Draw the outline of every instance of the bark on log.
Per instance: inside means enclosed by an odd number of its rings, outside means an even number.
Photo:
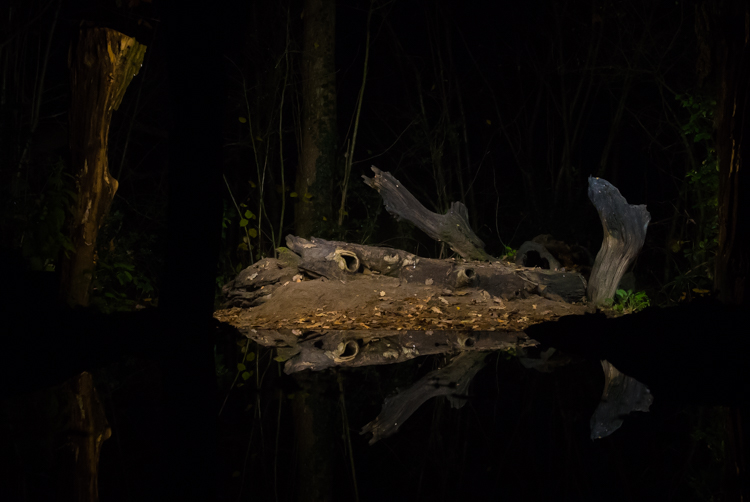
[[[476,236],[470,227],[467,208],[461,202],[453,202],[448,212],[442,216],[427,210],[398,180],[389,173],[372,166],[371,168],[375,174],[373,178],[362,176],[367,185],[377,190],[381,194],[387,211],[398,220],[404,219],[411,222],[434,239],[444,242],[455,252],[465,259],[488,261],[493,258],[484,251],[484,242]]]
[[[541,244],[530,241],[525,241],[517,251],[515,263],[520,266],[529,267],[538,267],[553,270],[558,270],[562,267],[559,261]]]
[[[463,263],[459,261],[422,258],[402,250],[360,245],[314,238],[308,240],[293,236],[287,236],[287,247],[300,255],[299,268],[316,276],[322,276],[332,280],[345,280],[359,273],[373,272],[411,282],[423,283],[451,289],[480,288],[492,295],[505,299],[526,297],[530,294],[537,294],[546,298],[570,303],[579,302],[585,297],[586,280],[577,272],[561,272],[510,267],[500,262],[486,263]],[[237,287],[233,286],[224,292],[232,296],[232,289]]]
[[[650,216],[645,205],[629,205],[617,188],[601,178],[589,177],[588,195],[598,212],[603,225],[604,235],[602,246],[596,257],[588,285],[588,295],[590,302],[596,305],[603,303],[606,299],[614,297],[618,284],[630,265],[637,256],[644,243]]]

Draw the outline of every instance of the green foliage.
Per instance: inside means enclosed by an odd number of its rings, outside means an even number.
[[[644,291],[634,292],[631,290],[618,289],[612,302],[612,309],[618,312],[625,313],[637,312],[650,306],[651,305],[649,297]]]
[[[156,246],[157,237],[154,233],[145,232],[140,229],[125,229],[125,215],[117,209],[111,211],[97,241],[96,267],[92,283],[91,305],[104,312],[123,311],[131,310],[139,306],[155,305],[157,301],[156,278],[162,263],[157,259],[153,250]]]
[[[688,141],[692,143],[691,152],[694,160],[686,173],[683,197],[685,208],[673,235],[668,244],[676,272],[666,287],[670,301],[692,299],[692,292],[696,290],[702,291],[712,288],[714,263],[718,245],[718,191],[719,185],[718,162],[713,135],[713,118],[716,101],[712,97],[688,94],[675,96],[682,108],[689,113],[681,128],[683,133]]]
[[[257,237],[257,232],[255,228],[246,228],[251,220],[257,217],[248,209],[246,204],[239,204],[240,210],[244,210],[244,217],[240,217],[235,207],[231,202],[224,200],[224,209],[222,219],[222,228],[221,235],[222,243],[218,266],[218,272],[216,278],[216,305],[218,309],[222,301],[221,287],[236,277],[238,273],[252,263],[252,252],[254,248],[248,237]]]
[[[12,233],[25,258],[29,261],[32,270],[53,271],[61,252],[67,253],[74,250],[65,230],[65,222],[77,195],[72,190],[73,182],[72,177],[65,172],[65,163],[60,159],[52,168],[41,186],[37,186],[30,180],[18,179],[6,206],[10,214],[3,215],[3,220],[11,223]]]
[[[502,245],[504,246],[504,250],[503,251],[504,255],[503,258],[507,261],[511,262],[515,262],[517,251],[518,250],[514,249],[507,245]]]
[[[728,419],[726,407],[709,407],[698,410],[700,418],[690,434],[696,456],[701,461],[695,462],[688,481],[690,488],[696,495],[696,500],[704,500],[709,501],[716,500],[715,493],[715,487],[719,485],[725,473],[727,458],[725,445],[728,434],[726,425]]]
[[[682,127],[683,132],[696,143],[712,139],[711,127],[711,123],[713,119],[713,111],[717,104],[715,99],[703,96],[686,93],[676,95],[675,98],[680,104],[685,109],[690,113],[689,119]]]

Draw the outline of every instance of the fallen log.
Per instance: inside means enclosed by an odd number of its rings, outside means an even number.
[[[380,191],[388,211],[400,219],[409,220],[434,238],[444,241],[461,256],[479,261],[427,259],[402,250],[311,238],[307,239],[289,235],[278,259],[264,259],[245,270],[224,289],[230,309],[215,313],[217,318],[235,326],[241,333],[262,345],[276,347],[286,373],[330,368],[399,363],[421,355],[476,352],[515,349],[522,355],[525,348],[539,345],[523,330],[568,315],[576,316],[592,311],[585,303],[585,293],[598,299],[609,298],[642,245],[649,216],[644,206],[630,206],[611,183],[590,177],[589,194],[602,219],[605,237],[588,284],[580,273],[566,270],[544,247],[550,240],[528,244],[524,256],[536,251],[550,269],[515,266],[492,259],[483,249],[484,245],[469,228],[465,207],[457,202],[445,216],[427,211],[393,176],[374,167],[375,177],[365,182]],[[592,419],[592,437],[601,437],[615,431],[629,411],[648,409],[648,389],[604,361],[606,385],[600,404]],[[447,393],[421,381],[389,401],[381,414],[382,423],[402,423],[426,398]],[[524,357],[524,366],[549,372],[555,365],[546,361],[551,351],[544,352],[541,360]],[[390,425],[384,428],[373,422],[370,428],[375,440],[396,430]],[[466,377],[449,372],[435,379],[455,382]],[[474,368],[473,364],[456,363],[456,367]],[[460,374],[473,376],[477,371],[467,371]]]

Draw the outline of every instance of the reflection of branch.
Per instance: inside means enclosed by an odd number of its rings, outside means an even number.
[[[409,388],[385,400],[382,411],[374,420],[364,426],[360,434],[371,432],[373,435],[369,442],[370,445],[397,432],[400,426],[428,399],[439,396],[447,396],[453,408],[461,408],[465,403],[469,384],[479,370],[483,368],[485,364],[486,352],[463,352],[453,359],[449,365],[443,368],[430,372]]]

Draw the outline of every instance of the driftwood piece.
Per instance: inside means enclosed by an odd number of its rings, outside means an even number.
[[[617,188],[601,178],[589,177],[588,196],[598,211],[604,231],[603,243],[596,257],[588,285],[588,299],[597,306],[610,298],[614,297],[618,284],[630,265],[637,256],[644,243],[650,216],[645,205],[629,205]]]
[[[605,180],[599,178],[589,177],[589,198],[598,211],[604,231],[603,243],[600,250],[597,254],[588,285],[588,298],[592,304],[598,305],[613,297],[622,278],[630,265],[635,259],[643,246],[650,217],[645,205],[629,205],[618,189]],[[624,416],[634,411],[648,411],[652,398],[646,386],[633,378],[623,374],[607,361],[601,360],[605,376],[605,388],[600,402],[591,419],[591,439],[609,436],[621,426]]]
[[[360,434],[372,433],[372,437],[369,441],[370,445],[397,432],[400,426],[427,400],[437,396],[447,396],[453,408],[460,408],[465,404],[467,395],[468,386],[478,371],[484,367],[487,353],[466,352],[458,355],[448,365],[443,368],[430,372],[410,387],[386,399],[381,412],[375,419],[364,426]]]
[[[294,279],[299,273],[294,263],[300,260],[295,254],[296,260],[292,258],[283,259],[265,258],[240,272],[236,278],[222,287],[222,291],[226,299],[225,305],[246,308],[255,307],[272,298],[272,293],[281,285]],[[287,257],[295,253],[288,252],[283,254]]]
[[[591,440],[607,437],[620,428],[626,415],[635,411],[648,412],[654,398],[646,386],[633,378],[622,373],[606,360],[602,360],[601,364],[604,372],[605,384],[600,402],[590,420]]]
[[[569,303],[574,303],[581,302],[585,297],[587,283],[581,274],[574,272],[559,272],[547,270],[535,269],[523,269],[517,271],[517,275],[527,283],[527,289],[531,287],[530,291],[546,298],[556,301],[563,301]]]
[[[542,244],[531,241],[526,241],[521,245],[516,254],[515,264],[519,266],[530,267],[539,267],[544,269],[557,270],[563,267],[560,263]]]
[[[265,259],[225,288],[229,304],[247,307],[217,313],[217,318],[231,323],[247,336],[264,345],[275,346],[288,374],[308,369],[317,371],[334,366],[360,366],[401,362],[422,355],[461,351],[454,365],[429,375],[411,388],[387,400],[379,417],[362,430],[373,433],[372,443],[397,431],[399,425],[431,396],[455,394],[459,384],[465,389],[484,360],[483,351],[536,346],[537,342],[520,331],[561,314],[562,306],[572,314],[583,314],[588,308],[563,302],[579,302],[587,291],[598,302],[613,295],[620,279],[641,248],[650,216],[643,206],[629,206],[618,190],[604,180],[590,178],[589,196],[600,214],[605,235],[589,284],[578,272],[567,272],[541,242],[527,243],[523,257],[534,251],[557,271],[508,266],[503,264],[424,259],[402,250],[287,236],[291,259],[284,263]],[[407,219],[436,239],[445,241],[461,256],[489,261],[483,243],[470,231],[465,206],[456,203],[446,216],[428,212],[394,177],[373,167],[376,176],[365,183],[381,191],[387,210],[399,219]],[[651,396],[645,386],[602,360],[606,382],[602,400],[591,420],[592,438],[608,436],[622,424],[622,417],[633,410],[648,411]],[[524,358],[523,365],[547,372],[560,363],[548,361],[553,351],[545,351],[540,361]],[[304,272],[316,280],[304,280],[298,271]]]
[[[470,287],[484,287],[492,294],[506,299],[521,296],[527,287],[523,280],[514,274],[514,270],[499,262],[489,265],[478,263],[464,263],[454,260],[441,260],[418,257],[405,251],[396,249],[361,245],[326,240],[313,237],[309,240],[289,235],[286,240],[288,248],[301,256],[299,268],[316,276],[322,276],[332,280],[344,280],[353,278],[357,274],[368,274],[373,272],[387,276],[400,278],[405,281],[426,284],[435,287],[438,294],[444,288],[458,289]]]
[[[577,272],[562,272],[511,267],[501,262],[484,263],[422,258],[402,250],[360,245],[314,238],[309,240],[289,235],[286,240],[288,248],[301,255],[299,268],[316,276],[322,276],[332,280],[344,280],[353,278],[357,274],[374,272],[407,281],[456,290],[467,288],[478,288],[503,299],[524,298],[534,294],[554,300],[571,303],[580,302],[585,296],[587,281]]]
[[[359,245],[313,238],[308,240],[288,235],[288,249],[282,252],[279,259],[265,258],[242,272],[224,288],[228,306],[241,308],[217,312],[216,316],[238,328],[243,334],[263,345],[276,347],[280,357],[287,360],[285,372],[292,373],[306,369],[317,371],[334,366],[356,366],[397,363],[422,355],[474,350],[501,350],[535,345],[521,332],[527,326],[564,315],[584,312],[587,307],[578,303],[585,295],[586,282],[579,274],[520,268],[497,262],[492,263],[426,259],[401,250]],[[316,278],[309,281],[300,271]]]
[[[429,211],[394,177],[390,173],[381,171],[373,165],[371,168],[375,174],[372,178],[361,176],[367,185],[377,190],[383,199],[386,210],[398,220],[404,219],[411,222],[435,240],[442,241],[449,245],[451,249],[465,259],[488,261],[493,258],[484,251],[484,242],[476,236],[470,227],[467,208],[461,202],[453,202],[447,213],[442,215]]]

